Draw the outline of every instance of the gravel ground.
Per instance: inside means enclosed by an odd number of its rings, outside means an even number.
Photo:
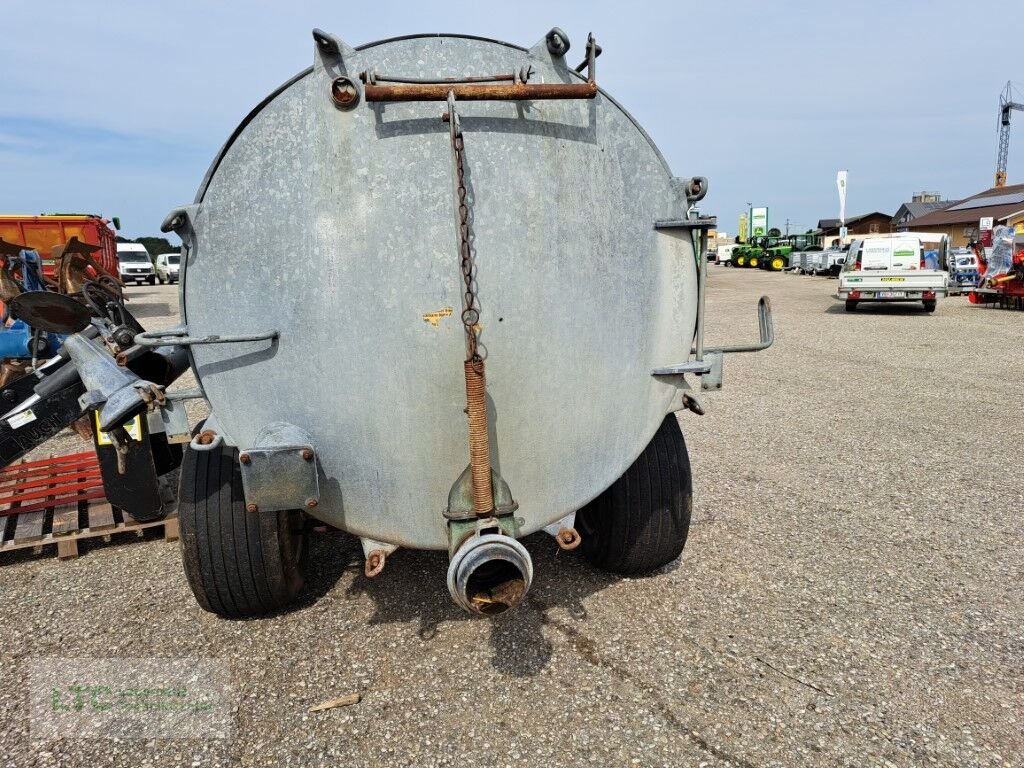
[[[1,562],[0,651],[5,680],[0,688],[0,765],[458,765],[1021,766],[1024,762],[1024,623],[1021,484],[1015,467],[1023,443],[1019,400],[1024,372],[1024,314],[969,306],[964,298],[946,299],[932,316],[911,305],[842,311],[829,279],[711,268],[709,342],[720,343],[754,337],[756,295],[773,296],[778,340],[772,351],[727,360],[724,391],[706,400],[707,416],[681,416],[693,463],[696,513],[684,557],[652,577],[625,580],[602,574],[541,535],[526,540],[536,566],[536,584],[523,608],[497,621],[469,619],[450,602],[444,586],[444,555],[399,551],[378,580],[365,580],[357,541],[340,533],[314,537],[309,595],[296,611],[260,621],[227,622],[200,611],[187,588],[176,547],[158,539],[89,546],[77,561],[9,554]],[[37,656],[213,657],[229,667],[237,696],[230,739],[30,741],[26,706],[27,666]],[[144,288],[133,306],[157,315],[173,304],[173,289]],[[355,691],[363,695],[357,705],[310,714],[309,706]]]

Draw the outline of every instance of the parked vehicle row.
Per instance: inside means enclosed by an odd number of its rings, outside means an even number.
[[[794,248],[793,239],[759,238],[748,244],[718,247],[717,263],[812,275],[839,277],[837,297],[844,301],[846,311],[853,312],[862,302],[921,302],[926,312],[935,312],[939,299],[964,292],[964,286],[978,285],[978,258],[966,249],[951,251],[947,235],[929,233],[904,232],[861,236],[845,246],[824,249],[811,245],[799,250]]]
[[[788,268],[791,254],[796,250],[813,247],[814,237],[808,234],[756,237],[747,243],[719,247],[716,259],[718,263],[744,268],[757,268],[773,271],[783,271]],[[724,259],[722,253],[727,248]]]
[[[172,284],[178,281],[180,258],[179,253],[165,253],[157,256],[155,263],[145,246],[139,243],[117,243],[117,252],[120,279],[126,284],[133,283],[139,285],[146,283],[153,286],[158,281],[162,284]]]

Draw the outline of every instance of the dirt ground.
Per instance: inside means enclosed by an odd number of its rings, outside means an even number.
[[[1021,393],[1024,379],[1024,314],[970,306],[964,298],[946,299],[932,316],[915,306],[863,307],[846,315],[829,279],[711,267],[708,343],[754,339],[756,296],[772,296],[778,341],[770,351],[727,359],[724,390],[705,399],[706,416],[680,415],[693,464],[695,509],[690,538],[682,559],[650,577],[630,579],[603,574],[541,534],[525,541],[535,562],[535,584],[524,607],[497,620],[471,619],[451,602],[444,585],[444,554],[398,551],[379,579],[365,579],[358,541],[339,532],[313,538],[308,593],[296,610],[259,621],[223,621],[199,609],[186,584],[177,547],[154,536],[85,546],[78,560],[59,562],[49,553],[0,557],[0,723],[0,765],[282,765],[919,766],[1019,766],[1024,764],[1024,575]],[[151,657],[213,659],[230,671],[234,700],[227,739],[32,739],[28,714],[29,666],[46,657]],[[176,292],[160,286],[131,289],[132,307],[153,329],[175,323]],[[358,691],[358,704],[311,714],[311,705]]]

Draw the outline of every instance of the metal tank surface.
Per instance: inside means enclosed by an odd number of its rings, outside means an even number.
[[[519,603],[533,576],[529,554],[515,539],[546,528],[565,549],[579,546],[597,565],[621,572],[647,571],[678,555],[685,541],[690,509],[689,462],[673,411],[704,412],[694,389],[719,390],[724,353],[767,348],[773,339],[767,299],[759,303],[760,342],[728,348],[703,348],[704,244],[714,221],[694,208],[708,188],[702,177],[678,178],[636,121],[596,84],[597,43],[590,37],[575,68],[566,34],[555,28],[530,49],[471,36],[422,34],[354,47],[314,29],[314,63],[259,104],[223,146],[191,204],[170,213],[163,230],[178,232],[184,243],[180,277],[182,328],[140,335],[138,344],[185,346],[212,413],[186,453],[181,492],[182,543],[189,582],[203,607],[230,617],[277,609],[301,589],[303,517],[309,516],[362,537],[368,575],[376,575],[396,547],[449,550],[448,584],[457,603],[475,613],[498,613]]]

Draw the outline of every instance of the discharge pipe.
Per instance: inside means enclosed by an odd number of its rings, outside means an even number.
[[[468,612],[479,615],[494,616],[508,611],[520,603],[532,584],[533,568],[529,553],[519,541],[507,535],[496,533],[476,533],[462,543],[451,559],[447,575],[448,588],[455,602]]]

